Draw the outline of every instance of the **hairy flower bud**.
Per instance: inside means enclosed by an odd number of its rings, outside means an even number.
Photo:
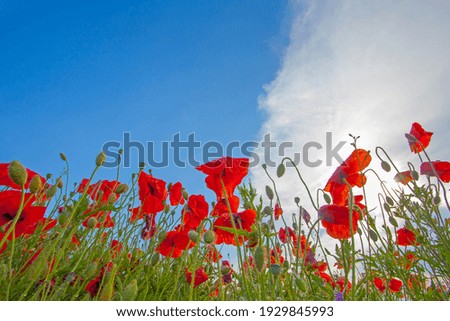
[[[199,234],[195,231],[194,230],[190,230],[188,233],[188,238],[189,236],[190,240],[196,243],[197,242],[199,238]]]
[[[65,154],[64,153],[60,153],[60,157],[63,161],[67,161],[67,158]]]
[[[57,187],[56,185],[52,185],[51,187],[47,189],[46,194],[47,198],[49,198],[49,199],[55,196],[57,191]]]
[[[266,257],[264,249],[262,246],[258,246],[255,251],[254,257],[255,265],[256,269],[261,272],[264,268],[266,265]]]
[[[274,193],[271,187],[267,185],[266,185],[265,189],[267,197],[271,200],[274,198]]]
[[[391,167],[389,163],[385,161],[382,161],[381,164],[382,169],[387,172],[389,172],[391,169]]]
[[[96,158],[96,162],[95,160],[96,166],[101,167],[106,160],[106,156],[104,152],[102,152],[104,151],[100,152]]]
[[[87,226],[90,228],[95,228],[96,224],[97,226],[98,220],[94,217],[90,217],[87,222]]]
[[[272,264],[271,266],[270,264],[269,270],[273,275],[278,276],[281,272],[281,266],[278,264]]]
[[[22,187],[26,184],[28,175],[26,169],[19,161],[15,160],[13,161],[12,161],[8,167],[8,173],[11,180],[18,185]]]
[[[122,300],[125,301],[132,301],[136,297],[138,290],[137,280],[135,279],[133,279],[124,289],[122,295]]]
[[[125,193],[129,190],[129,186],[127,184],[123,183],[119,185],[118,186],[116,189],[115,193],[117,194],[121,194]]]
[[[34,194],[38,193],[41,189],[43,185],[42,186],[42,181],[39,175],[34,175],[30,182],[29,189],[32,194]]]
[[[215,236],[213,231],[211,230],[209,230],[204,234],[203,239],[205,243],[210,244],[214,243],[215,239]]]
[[[277,168],[277,175],[279,178],[283,176],[285,172],[285,165],[282,163],[281,162]]]

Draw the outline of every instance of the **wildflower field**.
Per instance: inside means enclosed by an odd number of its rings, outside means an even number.
[[[450,162],[434,160],[426,151],[433,134],[415,122],[406,136],[405,146],[418,156],[417,163],[402,164],[400,169],[381,147],[368,151],[358,146],[355,138],[353,151],[318,191],[310,191],[302,176],[303,169],[286,166],[293,161],[286,157],[278,166],[275,177],[268,176],[265,191],[256,191],[247,179],[249,160],[244,158],[223,157],[194,168],[205,175],[205,184],[217,197],[209,200],[185,190],[181,182],[168,183],[143,166],[127,182],[102,180],[95,174],[105,161],[105,153],[98,154],[91,174],[74,186],[67,184],[69,176],[69,163],[65,155],[60,154],[67,174],[60,177],[42,176],[16,161],[0,164],[0,288],[0,300],[238,300],[449,300],[450,270],[449,203],[446,195],[450,178]],[[298,184],[310,196],[304,199],[295,198],[291,202],[298,207],[294,214],[283,211],[276,183],[287,175],[298,175]],[[368,204],[365,186],[368,180],[377,181],[379,188],[376,204]],[[391,176],[392,182],[384,182],[371,167],[375,161],[381,164],[381,168]],[[339,240],[335,248],[324,247],[325,237]],[[232,254],[228,257],[223,253],[231,248]]]

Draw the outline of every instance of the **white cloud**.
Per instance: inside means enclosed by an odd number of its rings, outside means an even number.
[[[417,160],[409,151],[403,134],[409,131],[412,122],[417,121],[427,130],[435,132],[429,150],[435,159],[450,159],[448,126],[450,115],[450,1],[298,1],[292,3],[294,14],[289,45],[285,52],[280,69],[275,79],[266,88],[266,95],[260,99],[260,106],[267,113],[267,118],[261,129],[261,137],[268,132],[279,142],[290,141],[295,143],[298,152],[307,141],[317,141],[325,146],[325,132],[332,132],[334,141],[344,140],[349,141],[348,133],[360,135],[359,147],[374,151],[375,146],[382,145],[396,159],[401,168],[406,169],[406,160]],[[290,210],[294,208],[292,198],[300,195],[304,206],[311,208],[305,193],[293,171],[288,169],[289,175],[277,180],[284,207]],[[300,164],[300,169],[313,189],[323,187],[338,163],[311,169]],[[251,178],[261,193],[269,182],[259,168],[253,168]],[[351,148],[348,144],[341,152],[343,159],[350,153]],[[311,156],[325,158],[325,149]],[[374,156],[373,166],[379,169],[379,163]]]

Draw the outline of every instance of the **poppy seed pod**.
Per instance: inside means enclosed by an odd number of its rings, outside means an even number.
[[[8,174],[11,180],[18,185],[22,187],[26,184],[28,176],[27,172],[25,168],[19,161],[15,160],[13,161],[12,161],[8,167]]]

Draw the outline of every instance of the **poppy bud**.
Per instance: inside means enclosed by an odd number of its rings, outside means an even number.
[[[63,161],[67,161],[67,158],[65,154],[64,153],[60,153],[60,157]]]
[[[115,203],[116,202],[116,198],[115,194],[110,194],[108,198],[108,203],[111,205]]]
[[[269,270],[273,275],[278,276],[281,272],[281,266],[278,264],[272,264],[271,266],[270,264]]]
[[[295,197],[294,200],[294,202],[298,205],[300,201],[300,198],[299,197]]]
[[[263,210],[263,213],[268,216],[271,216],[273,212],[273,210],[270,206],[266,206]]]
[[[58,188],[62,189],[63,187],[63,181],[60,179],[58,179],[56,184]]]
[[[395,227],[397,228],[398,226],[398,224],[396,220],[393,216],[390,216],[389,218],[389,222]]]
[[[19,161],[15,160],[13,161],[12,161],[8,167],[8,173],[11,180],[16,184],[22,187],[26,184],[28,175],[26,169]]]
[[[418,179],[419,181],[419,175],[417,171],[411,171],[411,175],[413,179],[417,181]]]
[[[327,204],[330,204],[331,203],[331,199],[329,195],[324,193],[323,196],[324,199]]]
[[[221,269],[221,273],[224,275],[228,274],[231,270],[231,267],[227,265],[223,264],[222,263]]]
[[[194,230],[190,230],[188,233],[188,238],[189,236],[190,240],[196,243],[197,242],[199,238],[199,234],[195,231]]]
[[[122,296],[122,300],[127,301],[133,301],[136,296],[138,291],[137,280],[135,279],[133,279],[125,288],[123,291]]]
[[[159,254],[155,253],[156,254],[153,254],[150,260],[151,265],[154,266],[159,262],[159,258],[160,258]]]
[[[279,178],[283,176],[285,172],[285,165],[282,163],[281,162],[277,168],[277,175]]]
[[[215,239],[215,236],[213,231],[212,230],[208,230],[204,235],[203,239],[205,243],[210,244],[214,243]]]
[[[414,143],[418,142],[417,138],[413,135],[408,133],[405,133],[405,136],[410,143]]]
[[[182,191],[182,195],[185,200],[188,200],[189,196],[188,192],[183,188]]]
[[[10,277],[7,275],[8,269],[8,268],[6,264],[1,264],[0,267],[0,279],[3,279],[1,280],[8,278],[6,277]]]
[[[97,262],[92,262],[87,266],[85,271],[84,274],[85,278],[88,279],[94,276],[98,268],[98,266]]]
[[[57,187],[58,186],[54,185],[52,186],[46,191],[46,195],[49,199],[55,196],[57,191]]]
[[[389,172],[391,169],[391,167],[389,163],[385,161],[382,161],[381,164],[382,169],[387,172]]]
[[[261,272],[264,268],[266,265],[266,260],[264,248],[262,246],[258,246],[255,251],[254,257],[255,265],[256,269]]]
[[[441,201],[440,197],[439,196],[435,196],[433,199],[433,204],[435,205],[439,205]]]
[[[394,206],[394,202],[391,197],[387,196],[386,197],[386,201],[390,206]]]
[[[161,231],[158,235],[158,239],[160,242],[164,241],[165,237],[166,239],[167,233],[166,231]]]
[[[68,215],[64,210],[59,216],[58,220],[60,225],[64,225],[67,221],[68,217]]]
[[[98,222],[96,218],[94,217],[90,217],[87,222],[87,226],[90,228],[95,228],[95,226],[96,226]]]
[[[307,288],[306,289],[306,284],[304,280],[301,278],[296,278],[296,281],[295,282],[298,288],[303,292],[305,292]]]
[[[129,190],[129,186],[127,184],[123,183],[119,185],[118,186],[116,189],[115,193],[117,194],[121,194],[125,193]]]
[[[289,269],[290,268],[290,264],[289,261],[285,260],[283,263],[283,267],[286,269]]]
[[[106,272],[103,282],[104,282],[104,286],[100,294],[99,299],[103,301],[110,301],[114,293],[114,284],[115,274],[112,272],[108,272],[107,274]]]
[[[41,190],[42,186],[42,182],[40,176],[38,175],[33,176],[33,177],[30,182],[29,189],[32,194],[36,194],[37,193]]]
[[[271,187],[267,185],[265,188],[266,194],[267,196],[271,201],[274,197],[274,193]]]
[[[97,167],[101,167],[106,160],[106,156],[104,152],[103,151],[101,152],[97,155],[96,160],[95,162]]]

